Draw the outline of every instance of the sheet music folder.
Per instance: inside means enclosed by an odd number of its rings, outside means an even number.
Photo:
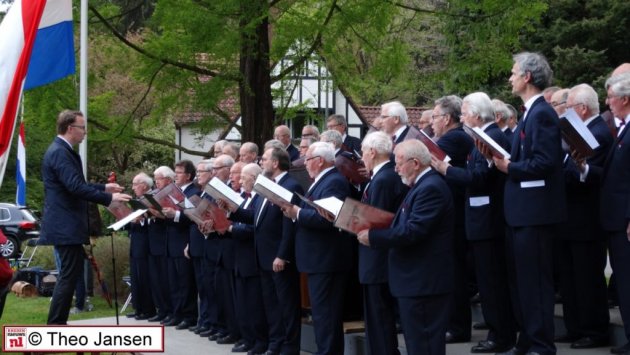
[[[592,155],[594,150],[600,146],[596,139],[582,120],[573,109],[568,109],[560,119],[559,124],[563,139],[571,148],[575,150],[583,157],[588,157]]]

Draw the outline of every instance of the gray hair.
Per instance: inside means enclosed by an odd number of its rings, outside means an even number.
[[[572,97],[573,104],[584,104],[592,115],[599,114],[600,110],[597,92],[589,85],[582,83],[584,84],[579,84],[571,88],[568,95]]]
[[[318,127],[314,125],[305,125],[303,128],[303,130],[306,129],[310,130],[314,133],[310,133],[316,137],[319,137],[320,133]],[[317,141],[317,138],[316,139]]]
[[[504,122],[512,115],[509,109],[506,104],[502,101],[498,99],[494,99],[493,98],[492,103],[495,113],[495,118],[497,114],[501,114],[501,121]]]
[[[344,116],[340,114],[333,114],[327,118],[326,122],[329,122],[334,120],[338,125],[342,125],[343,127],[347,127],[347,122]]]
[[[334,147],[331,143],[325,142],[316,142],[312,144],[308,149],[312,151],[312,156],[319,156],[323,158],[326,162],[331,163],[335,161]]]
[[[630,72],[626,72],[628,73],[624,73],[612,76],[607,80],[605,86],[608,91],[608,89],[612,90],[613,94],[617,96],[624,97],[630,97]]]
[[[241,173],[247,173],[257,176],[262,172],[262,169],[258,164],[254,163],[251,163],[247,164],[242,168]]]
[[[484,123],[493,122],[495,118],[495,114],[493,105],[491,100],[487,94],[483,92],[475,92],[468,95],[464,98],[462,102],[466,102],[472,114],[479,116]]]
[[[258,147],[255,143],[251,142],[246,142],[242,144],[241,148],[243,148],[248,152],[255,153],[257,156],[258,154]]]
[[[460,120],[462,100],[461,98],[455,95],[447,95],[449,96],[444,96],[440,98],[435,101],[435,105],[441,107],[444,114],[448,114],[454,122],[459,122]]]
[[[273,148],[286,149],[285,145],[283,143],[276,139],[274,139],[267,141],[264,145],[264,151],[269,150],[267,149]]]
[[[223,154],[216,158],[215,159],[214,164],[225,166],[230,168],[235,164],[235,160],[229,155],[225,154]]]
[[[214,164],[215,158],[210,158],[212,159],[205,159],[200,161],[197,165],[199,171],[199,167],[203,168],[201,170],[211,170]]]
[[[527,52],[523,52],[513,56],[513,61],[519,65],[521,75],[525,75],[528,71],[531,75],[531,84],[535,86],[538,90],[543,90],[551,85],[553,74],[553,72],[544,56],[538,53]]]
[[[362,142],[362,150],[367,149],[375,149],[378,155],[387,155],[391,154],[393,145],[392,140],[388,135],[383,132],[379,131],[375,131],[366,135]]]
[[[510,113],[509,117],[513,117],[517,119],[518,119],[518,112],[515,107],[508,103],[505,103],[505,105],[510,112]]]
[[[135,176],[133,180],[134,180],[138,179],[140,183],[141,182],[143,183],[149,188],[151,188],[153,185],[153,179],[147,174],[143,172],[140,172]]]
[[[172,180],[174,180],[176,175],[175,173],[170,167],[166,166],[161,166],[156,169],[153,173],[154,176],[159,175],[163,177],[168,178]]]
[[[381,106],[382,110],[387,110],[388,115],[391,116],[395,116],[399,117],[401,124],[402,124],[406,125],[408,121],[408,117],[407,112],[405,108],[401,103],[397,101],[392,101],[394,102],[389,102],[382,105]]]
[[[343,143],[343,139],[342,135],[338,131],[334,130],[331,129],[323,132],[320,137],[320,141],[332,143],[334,145],[335,149],[337,149],[341,147]]]
[[[417,159],[421,165],[429,166],[431,162],[431,155],[428,149],[422,142],[418,140],[410,139],[411,140],[406,140],[398,144],[395,149],[395,153],[402,153],[403,158],[407,160],[410,159]]]

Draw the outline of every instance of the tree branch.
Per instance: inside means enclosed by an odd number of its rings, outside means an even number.
[[[404,9],[414,11],[414,12],[431,14],[440,16],[459,17],[467,18],[472,19],[484,19],[493,17],[498,16],[506,12],[509,8],[506,8],[498,12],[486,15],[471,15],[460,13],[453,13],[420,8],[404,4],[396,1],[386,0],[386,1],[395,6],[400,7]]]
[[[180,62],[172,60],[168,58],[162,58],[152,53],[151,53],[127,40],[124,35],[114,28],[115,27],[103,17],[94,6],[90,5],[89,8],[94,14],[112,33],[117,38],[126,45],[139,53],[147,57],[158,61],[163,64],[170,65],[200,74],[216,77],[220,76],[230,80],[239,80],[236,78],[226,76],[214,71]]]
[[[293,64],[283,69],[278,75],[271,78],[272,83],[280,80],[300,66],[308,59],[312,56],[311,55],[321,44],[324,29],[333,17],[334,11],[337,7],[337,0],[334,0],[331,6],[326,18],[321,26],[310,47],[298,60],[293,62]]]

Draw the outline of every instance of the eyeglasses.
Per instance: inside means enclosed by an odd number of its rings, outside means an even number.
[[[306,162],[316,158],[318,158],[321,156],[313,156],[309,158],[306,158],[305,161]]]
[[[581,103],[575,103],[577,104],[567,105],[567,109],[570,109],[580,105],[584,105],[585,107],[585,104]]]
[[[410,161],[418,161],[418,159],[414,158],[410,158],[404,161],[405,162],[397,163],[398,166],[401,166],[405,164]]]
[[[332,128],[342,125],[338,123],[336,124],[328,124],[326,125],[327,129],[334,129]]]
[[[85,131],[86,127],[85,125],[70,125],[70,127],[78,128],[84,131]]]
[[[551,103],[552,107],[556,107],[560,105],[566,104],[566,101],[563,101],[559,102],[553,102]]]
[[[448,115],[446,114],[440,114],[438,115],[433,115],[431,116],[432,120],[436,120],[438,118],[443,117]]]

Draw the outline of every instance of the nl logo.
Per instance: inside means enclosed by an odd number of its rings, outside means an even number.
[[[5,336],[4,349],[2,350],[9,351],[13,351],[26,349],[26,328],[22,327],[6,327],[4,332]]]

